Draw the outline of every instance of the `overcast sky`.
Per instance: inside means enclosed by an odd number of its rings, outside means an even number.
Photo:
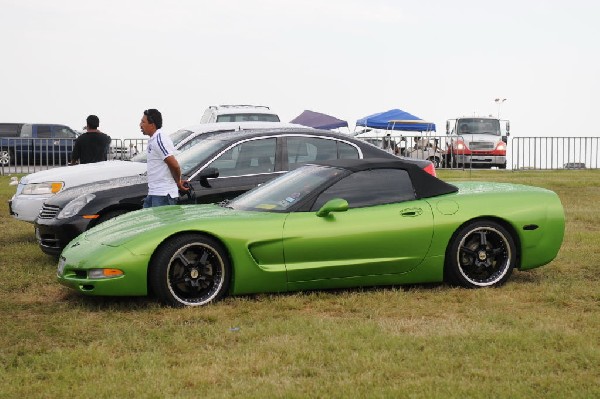
[[[92,2],[81,0],[0,0],[0,122],[38,122],[63,123],[80,130],[88,113],[100,116],[101,128],[115,138],[142,137],[138,124],[144,109],[157,108],[163,113],[164,127],[169,132],[198,122],[206,106],[221,104],[267,104],[287,122],[306,109],[324,113],[349,121],[352,130],[356,120],[370,114],[398,108],[436,123],[438,132],[444,133],[445,120],[462,115],[497,115],[510,120],[513,136],[600,136],[596,115],[600,106],[600,1],[508,0],[403,1],[399,0],[241,0],[219,1],[189,0],[105,0]],[[507,98],[500,108],[493,100]]]

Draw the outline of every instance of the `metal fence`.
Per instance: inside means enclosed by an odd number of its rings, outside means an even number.
[[[111,160],[128,160],[137,154],[145,152],[147,143],[147,139],[140,138],[138,139],[113,139],[110,147],[108,159]]]
[[[509,140],[507,155],[507,168],[514,170],[579,169],[600,169],[600,137],[514,137]],[[27,174],[46,169],[67,165],[70,160],[74,139],[37,139],[3,138],[0,150],[0,175],[19,173]],[[445,155],[449,142],[447,135],[403,135],[396,132],[391,137],[391,148],[399,155],[419,159],[427,159],[433,162],[437,168],[456,168],[461,169],[472,167],[455,161],[454,157]],[[137,154],[145,152],[147,144],[147,139],[112,139],[108,156],[108,160],[128,160]],[[358,137],[380,148],[384,147],[385,135],[378,134],[374,135],[362,134]]]
[[[511,139],[510,143],[508,147],[510,154],[509,162],[513,170],[525,170],[538,169],[542,170],[553,169],[596,169],[600,168],[600,137],[516,137]]]
[[[42,170],[68,165],[71,159],[72,150],[75,139],[67,138],[30,138],[26,139],[20,138],[1,138],[2,144],[0,148],[0,175],[17,173],[22,174],[27,174]],[[138,139],[112,139],[106,159],[113,160],[128,160],[139,153],[146,151],[147,139],[142,138]]]
[[[507,152],[507,168],[514,170],[580,169],[600,169],[600,137],[514,137],[508,139]],[[394,131],[391,136],[392,148],[398,148],[397,154],[420,159],[427,159],[433,162],[437,168],[455,168],[462,169],[474,167],[470,164],[462,164],[459,160],[462,154],[458,153],[447,155],[447,148],[451,144],[449,136],[443,135],[438,136],[426,135],[404,135]],[[356,136],[381,148],[385,147],[385,135],[379,134],[363,134]]]

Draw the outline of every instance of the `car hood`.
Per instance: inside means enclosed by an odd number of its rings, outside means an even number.
[[[61,191],[52,197],[46,200],[44,204],[55,206],[62,208],[69,202],[82,195],[93,193],[93,194],[97,194],[103,191],[143,184],[143,186],[147,184],[147,175],[135,175],[133,176],[128,176],[79,185],[75,187]]]
[[[33,173],[25,176],[21,178],[21,184],[41,183],[51,181],[63,181],[65,189],[71,187],[97,180],[98,176],[109,177],[119,177],[136,175],[145,172],[147,168],[146,163],[138,162],[115,160],[94,163],[77,165],[54,168]]]
[[[149,208],[133,211],[102,223],[90,229],[77,238],[74,242],[82,238],[87,241],[114,247],[123,245],[136,238],[140,243],[154,245],[153,241],[161,242],[164,238],[181,231],[209,231],[218,234],[218,230],[224,230],[231,220],[248,219],[267,217],[274,214],[262,212],[239,211],[213,204],[204,205],[178,205]],[[132,245],[129,249],[133,252],[139,250]]]

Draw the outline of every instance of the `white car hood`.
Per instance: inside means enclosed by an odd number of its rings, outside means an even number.
[[[114,160],[95,163],[58,167],[33,173],[22,177],[20,182],[22,185],[26,184],[47,182],[52,181],[62,181],[64,184],[64,189],[95,181],[113,178],[137,175],[146,172],[147,168],[146,163],[138,162]]]

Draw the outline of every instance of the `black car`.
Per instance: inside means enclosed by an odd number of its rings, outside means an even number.
[[[179,203],[214,203],[233,198],[273,178],[307,163],[336,159],[390,158],[396,157],[366,142],[348,135],[312,129],[292,128],[281,128],[247,131],[206,133],[203,139],[192,147],[176,155],[182,171],[182,178],[189,181],[191,188],[190,192],[179,198]],[[125,213],[143,208],[141,203],[147,194],[147,180],[145,175],[112,179],[68,189],[54,196],[45,203],[35,223],[36,237],[40,247],[46,254],[57,256],[70,241],[84,231],[104,221]],[[407,162],[417,164],[432,174],[436,174],[433,165],[430,161],[406,158]]]

